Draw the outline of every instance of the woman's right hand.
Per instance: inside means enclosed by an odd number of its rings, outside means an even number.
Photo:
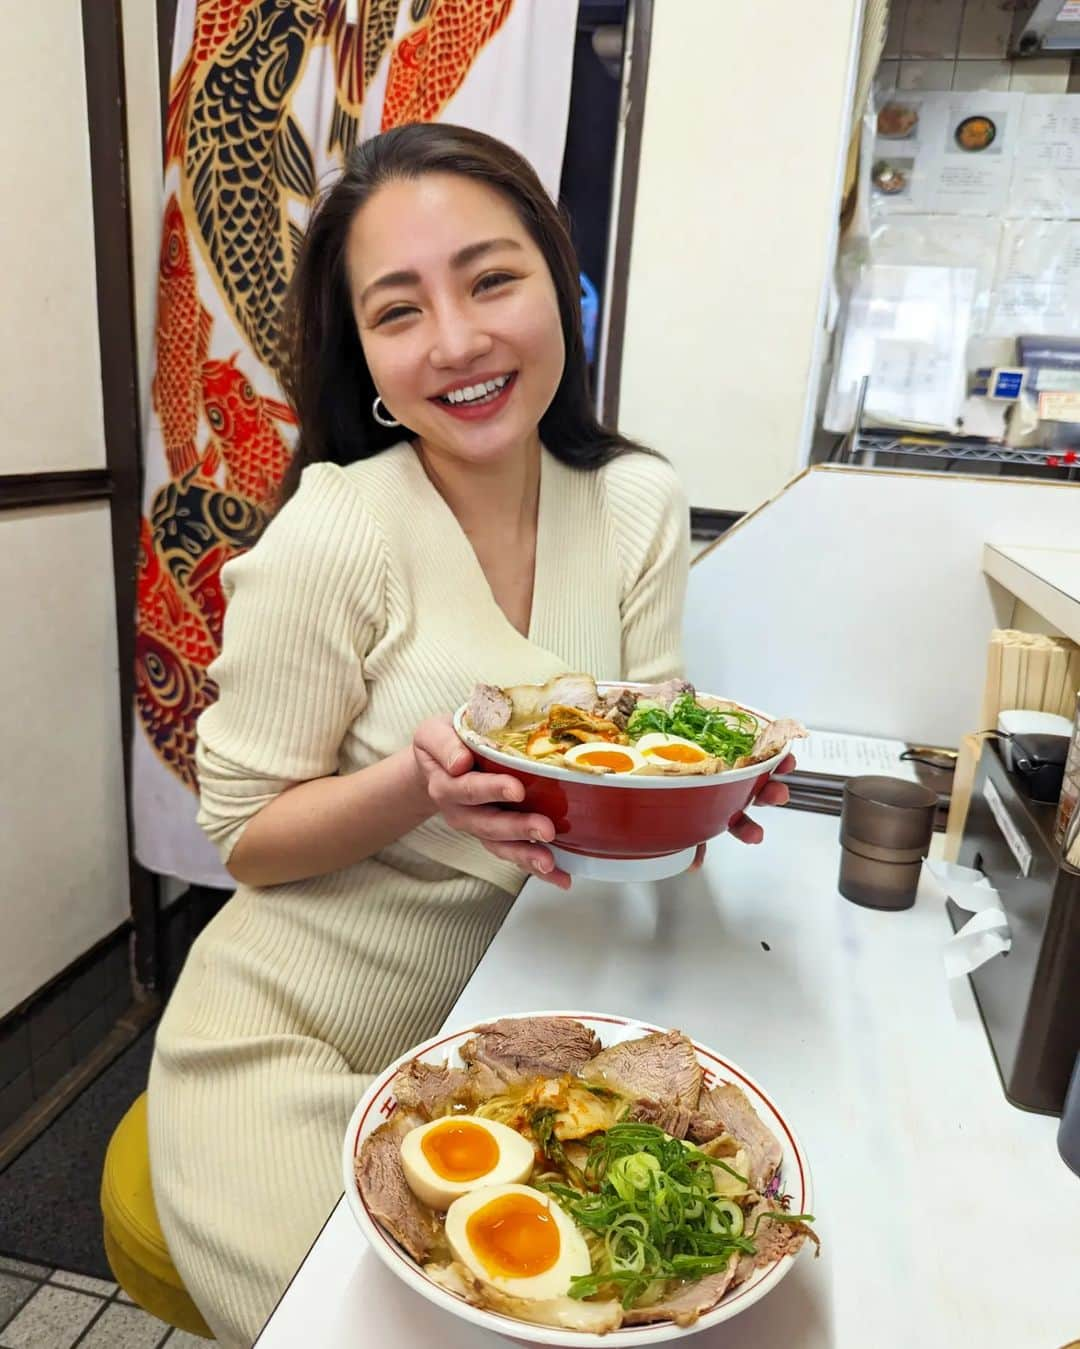
[[[426,720],[414,733],[412,750],[420,781],[431,803],[451,827],[478,839],[491,854],[565,890],[570,888],[570,875],[556,867],[549,846],[556,834],[552,821],[545,816],[501,808],[523,801],[524,785],[509,775],[473,771],[474,757],[455,731],[450,716],[441,716]]]

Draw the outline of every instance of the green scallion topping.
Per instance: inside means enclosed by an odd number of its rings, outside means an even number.
[[[735,1200],[716,1193],[712,1168],[725,1164],[644,1123],[622,1122],[593,1138],[584,1170],[584,1190],[553,1182],[542,1183],[586,1233],[595,1234],[599,1252],[591,1274],[573,1279],[569,1295],[581,1299],[601,1293],[617,1296],[626,1308],[661,1297],[671,1280],[694,1280],[725,1269],[732,1258],[756,1251],[751,1234],[744,1233],[744,1215]]]
[[[691,694],[682,694],[668,711],[658,705],[640,705],[630,717],[627,726],[627,734],[633,743],[649,732],[678,736],[691,741],[728,765],[751,752],[760,728],[757,718],[747,712],[737,709],[707,709],[699,705]]]

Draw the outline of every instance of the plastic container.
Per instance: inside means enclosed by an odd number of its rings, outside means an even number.
[[[839,884],[840,893],[854,903],[878,909],[901,910],[913,906],[922,864],[930,842],[938,801],[937,794],[927,787],[902,779],[879,776],[849,778],[844,787],[840,837],[842,851]]]

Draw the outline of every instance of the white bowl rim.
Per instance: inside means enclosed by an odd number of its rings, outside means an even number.
[[[712,1328],[736,1315],[735,1303],[741,1313],[771,1291],[788,1272],[800,1252],[789,1255],[755,1273],[731,1295],[687,1329],[670,1322],[621,1328],[603,1335],[539,1325],[470,1304],[437,1284],[388,1236],[368,1212],[355,1180],[354,1161],[366,1116],[400,1068],[470,1034],[497,1019],[564,1018],[640,1029],[645,1035],[670,1029],[636,1018],[613,1013],[556,1009],[510,1013],[477,1019],[455,1029],[442,1032],[405,1053],[377,1075],[357,1105],[347,1126],[342,1153],[344,1192],[348,1208],[379,1260],[413,1289],[446,1312],[484,1328],[533,1343],[558,1346],[618,1346],[661,1343]],[[812,1180],[808,1159],[796,1134],[769,1094],[735,1063],[689,1036],[697,1054],[706,1057],[761,1097],[780,1125],[797,1164],[803,1197],[798,1212],[813,1212]]]
[[[468,737],[478,734],[464,726],[465,703],[456,710],[453,717],[454,730],[469,748],[502,765],[538,776],[562,779],[608,789],[621,788],[636,790],[673,790],[715,787],[772,774],[787,754],[791,744],[789,740],[774,756],[757,764],[710,774],[665,777],[660,775],[641,777],[630,774],[611,774],[607,775],[584,773],[563,767],[546,765],[542,760],[531,760],[490,746],[478,744]],[[597,681],[598,691],[613,688],[641,689],[651,686],[630,681]],[[747,704],[723,698],[768,724],[778,719]],[[720,695],[702,694],[707,698]]]

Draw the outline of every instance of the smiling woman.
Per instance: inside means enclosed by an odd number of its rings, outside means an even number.
[[[368,367],[385,408],[422,440],[429,464],[454,458],[479,465],[501,454],[508,439],[522,443],[533,437],[558,388],[565,366],[565,349],[554,282],[541,252],[506,199],[487,185],[436,172],[419,179],[389,183],[353,221],[346,246],[353,306]],[[404,257],[411,261],[408,267],[395,266]],[[455,217],[454,234],[446,226]]]
[[[595,468],[636,446],[598,422],[589,394],[580,313],[580,272],[570,239],[558,211],[528,163],[508,146],[464,127],[411,125],[362,145],[314,217],[296,269],[286,323],[281,378],[300,415],[301,437],[281,498],[291,497],[307,464],[321,460],[347,465],[398,443],[404,434],[427,435],[434,446],[455,428],[446,415],[433,418],[425,403],[441,397],[464,408],[469,392],[509,374],[510,395],[495,411],[513,413],[485,441],[489,444],[527,435],[572,467]],[[403,431],[374,417],[377,395]],[[474,435],[454,443],[483,458]],[[514,389],[524,375],[528,387]]]
[[[448,715],[477,683],[511,686],[581,668],[609,679],[650,681],[677,675],[689,546],[687,506],[670,465],[600,425],[588,400],[576,261],[559,214],[528,164],[509,148],[477,133],[439,124],[408,126],[361,144],[315,215],[295,270],[282,377],[299,417],[300,441],[279,511],[260,542],[221,573],[229,600],[221,655],[212,668],[220,698],[199,721],[200,819],[239,885],[235,896],[195,942],[158,1032],[148,1101],[155,1198],[169,1249],[186,1286],[224,1346],[249,1346],[340,1191],[334,1164],[340,1134],[373,1072],[440,1026],[529,872],[568,888],[549,848],[556,828],[544,815],[502,809],[523,795],[512,776],[477,772]]]

